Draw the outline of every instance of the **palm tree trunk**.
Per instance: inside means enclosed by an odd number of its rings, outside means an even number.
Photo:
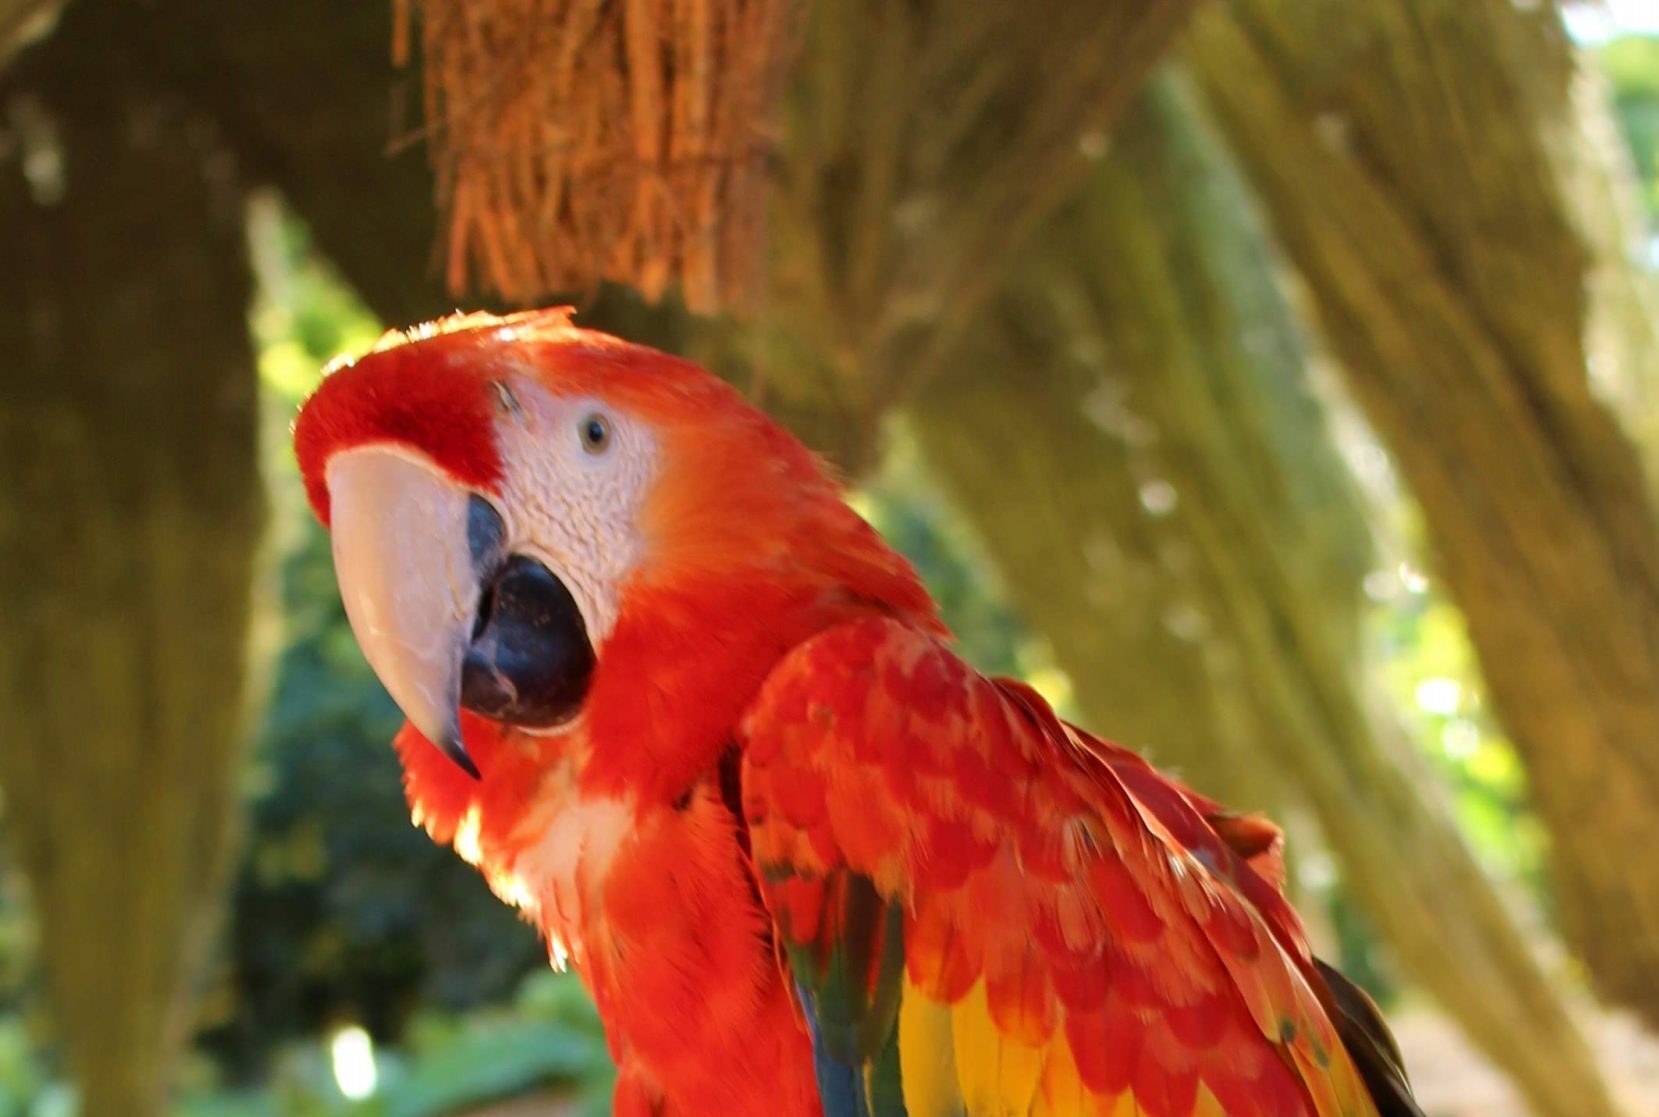
[[[0,395],[0,707],[8,715],[0,761],[9,843],[30,886],[52,1016],[88,1117],[152,1117],[164,1111],[166,1088],[186,1034],[188,993],[210,931],[232,838],[238,756],[248,721],[246,691],[251,585],[263,501],[256,461],[256,378],[245,324],[250,281],[244,264],[240,185],[209,121],[144,86],[106,9],[91,3],[70,8],[55,39],[22,55],[0,86],[4,141],[0,161],[0,350],[7,355]]]

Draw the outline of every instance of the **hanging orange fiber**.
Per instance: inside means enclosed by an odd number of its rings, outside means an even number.
[[[677,283],[692,310],[741,309],[751,302],[759,283],[765,182],[776,102],[789,55],[796,0],[396,0],[395,58],[408,63],[416,19],[425,73],[425,112],[441,207],[449,217],[445,275],[452,292],[483,286],[516,303],[589,288],[602,278],[633,285],[653,299]]]

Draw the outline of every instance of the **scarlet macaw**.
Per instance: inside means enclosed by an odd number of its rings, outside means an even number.
[[[1259,817],[1231,815],[1118,746],[1064,723],[1029,686],[979,675],[958,657],[919,577],[845,502],[843,488],[803,446],[722,382],[686,361],[573,326],[563,311],[457,317],[387,339],[327,376],[296,420],[295,446],[313,509],[332,532],[337,575],[352,626],[368,660],[409,720],[396,740],[415,820],[477,865],[498,894],[522,909],[592,990],[619,1070],[614,1102],[618,1117],[915,1117],[1102,1114],[1111,1117],[1420,1117],[1387,1029],[1364,994],[1314,958],[1281,888],[1280,832]]]

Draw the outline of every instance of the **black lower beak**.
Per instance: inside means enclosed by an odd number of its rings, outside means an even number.
[[[473,634],[461,667],[461,706],[495,721],[524,728],[552,728],[575,717],[585,696],[596,662],[580,610],[565,584],[538,560],[521,554],[508,557],[484,585]]]

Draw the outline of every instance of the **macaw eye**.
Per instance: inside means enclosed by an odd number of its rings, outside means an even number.
[[[587,453],[595,455],[602,454],[608,449],[611,439],[611,431],[609,423],[603,415],[594,412],[581,420],[578,426],[578,432],[583,448]]]

